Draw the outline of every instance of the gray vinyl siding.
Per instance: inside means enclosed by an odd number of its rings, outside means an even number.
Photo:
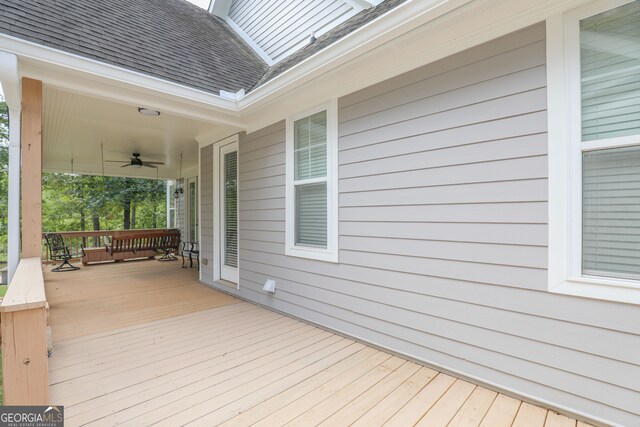
[[[314,0],[292,1],[251,0],[234,0],[231,5],[228,17],[233,21],[263,50],[276,62],[308,44],[311,30],[319,36],[354,15],[357,11],[343,0]]]
[[[548,195],[545,53],[545,27],[538,24],[339,99],[339,264],[285,256],[285,121],[240,138],[240,296],[395,351],[541,401],[623,425],[640,425],[640,311],[637,306],[554,294],[547,291]],[[276,293],[268,296],[261,289],[267,277],[276,279]]]
[[[201,260],[200,265],[202,281],[209,284],[213,284],[213,179],[214,170],[213,165],[213,145],[209,145],[200,149],[200,211],[201,217],[199,222],[201,229],[200,251]]]

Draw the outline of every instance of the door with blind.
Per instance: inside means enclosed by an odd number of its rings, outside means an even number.
[[[218,233],[218,263],[220,267],[220,279],[238,284],[238,159],[237,142],[232,142],[218,147],[218,196],[217,205],[219,222]]]

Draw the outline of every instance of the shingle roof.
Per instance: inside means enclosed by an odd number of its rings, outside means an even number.
[[[273,65],[262,77],[253,88],[259,87],[259,86],[274,78],[337,41],[406,1],[407,0],[385,0],[377,6],[364,10],[354,16],[348,20],[319,37],[315,42],[304,47],[283,60]]]
[[[0,32],[36,43],[171,81],[216,94],[221,89],[234,92],[252,87],[266,71],[268,67],[250,47],[222,20],[183,0],[0,0]]]
[[[216,94],[221,90],[233,92],[243,89],[248,91],[265,83],[407,0],[385,0],[377,6],[364,10],[321,36],[317,40],[269,68],[255,52],[221,19],[183,0],[0,0],[0,32],[12,36],[46,46],[128,69]]]

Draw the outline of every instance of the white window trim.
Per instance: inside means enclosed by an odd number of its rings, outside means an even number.
[[[176,220],[176,203],[173,191],[170,190],[173,185],[175,191],[176,187],[177,189],[177,184],[175,180],[167,180],[166,185],[166,208],[167,228],[175,228]],[[171,207],[171,202],[175,203],[173,207]],[[173,219],[173,225],[170,220],[172,217]],[[171,214],[173,211],[173,216]]]
[[[569,12],[549,17],[546,22],[548,114],[549,192],[549,251],[548,290],[555,293],[636,304],[640,304],[640,281],[583,275],[581,269],[582,245],[582,151],[637,145],[638,137],[623,137],[597,141],[581,142],[581,128],[579,36],[579,20],[628,3],[634,0],[600,0]]]
[[[286,121],[286,246],[285,255],[338,263],[338,134],[337,99],[327,103],[289,117]],[[327,249],[302,246],[295,244],[295,197],[294,176],[294,133],[293,124],[297,120],[325,110],[327,111],[327,221]]]

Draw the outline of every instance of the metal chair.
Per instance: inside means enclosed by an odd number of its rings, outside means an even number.
[[[44,236],[50,255],[50,259],[63,262],[58,266],[50,271],[54,272],[73,271],[81,268],[74,266],[68,261],[73,258],[80,258],[85,256],[84,248],[81,246],[79,253],[72,253],[69,249],[69,247],[64,244],[64,240],[60,233],[45,233]]]
[[[182,268],[187,268],[185,265],[185,254],[188,254],[189,258],[189,268],[193,268],[193,261],[195,255],[195,259],[198,263],[198,271],[199,269],[199,242],[183,242],[183,246],[181,254],[182,256]]]

